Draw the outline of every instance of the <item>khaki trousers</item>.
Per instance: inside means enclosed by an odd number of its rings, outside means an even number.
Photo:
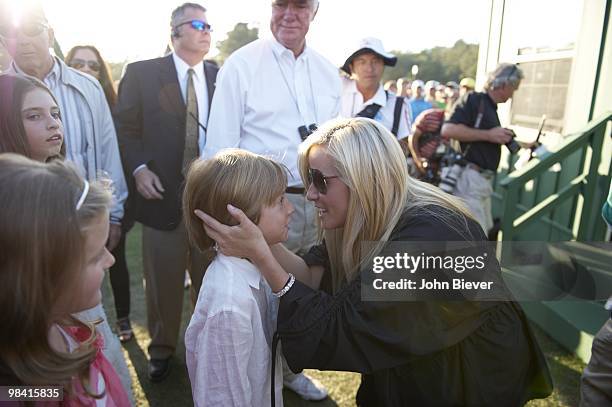
[[[308,251],[312,246],[316,244],[317,238],[317,230],[315,220],[315,211],[314,204],[306,199],[304,195],[298,194],[290,194],[288,193],[284,196],[291,202],[295,209],[290,221],[288,239],[284,244],[287,248],[295,253],[303,253]]]
[[[488,177],[469,167],[465,167],[457,181],[456,188],[452,194],[463,200],[473,215],[475,219],[481,226],[486,234],[493,226],[493,222],[491,210],[491,197],[493,192],[492,183],[492,176]]]
[[[211,260],[211,254],[201,252],[196,248],[189,245],[186,229],[183,222],[173,231],[163,231],[143,226],[143,263],[147,309],[148,328],[151,340],[148,350],[151,359],[164,359],[172,356],[176,347],[181,321],[183,303],[185,270],[189,271],[192,283],[192,305],[195,304],[204,273]]]

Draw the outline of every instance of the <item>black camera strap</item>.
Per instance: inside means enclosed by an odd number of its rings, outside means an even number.
[[[479,103],[478,111],[474,126],[475,129],[479,129],[484,115],[485,104],[484,106],[485,101],[484,96],[482,96]],[[471,146],[471,143],[468,143],[467,147],[464,149],[466,150],[462,152],[463,157],[466,158]]]
[[[402,106],[403,106],[404,98],[399,96],[397,96],[395,101],[393,121],[391,131],[393,135],[397,136],[400,121]],[[359,112],[357,113],[355,117],[363,117],[367,118],[374,119],[382,107],[382,106],[376,103],[368,105]],[[386,97],[388,102],[389,97],[389,93],[385,90]]]
[[[362,110],[356,114],[356,117],[362,117],[367,118],[374,119],[376,115],[380,110],[382,106],[378,104],[374,103],[369,105],[368,105]]]
[[[293,92],[288,80],[282,67],[279,59],[274,50],[271,50],[273,56],[275,60],[288,92],[295,105],[297,112],[301,116],[304,126],[308,127],[307,120],[304,113],[300,109],[297,97]],[[306,65],[310,89],[313,113],[314,118],[316,123],[319,123],[316,99],[315,99],[309,62],[306,59]]]
[[[404,98],[400,96],[397,96],[394,108],[394,116],[393,123],[391,131],[393,135],[397,136],[399,128],[400,119]]]

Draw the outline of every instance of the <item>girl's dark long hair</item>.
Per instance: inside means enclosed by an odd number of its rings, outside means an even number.
[[[23,124],[22,115],[22,110],[23,104],[26,94],[36,89],[41,89],[47,92],[52,98],[55,104],[59,106],[57,100],[51,91],[44,83],[37,79],[32,77],[12,74],[0,74],[0,153],[16,153],[27,157],[31,157],[31,151],[26,132]],[[59,157],[50,157],[47,161],[57,158],[61,158],[65,157],[65,142],[61,148]]]

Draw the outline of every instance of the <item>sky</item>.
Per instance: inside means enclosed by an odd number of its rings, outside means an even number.
[[[357,46],[361,38],[371,36],[381,38],[386,49],[415,52],[436,46],[452,46],[459,38],[471,43],[479,43],[486,24],[489,0],[429,0],[425,1],[395,0],[320,0],[319,12],[311,25],[306,44],[322,54],[335,64],[341,65]],[[111,62],[132,61],[160,56],[168,43],[170,13],[184,0],[105,0],[40,0],[64,53],[74,45],[91,44],[99,48],[104,58]],[[207,18],[213,27],[212,42],[222,41],[237,22],[244,22],[259,28],[261,38],[269,36],[270,0],[204,0],[199,2],[208,9]],[[25,0],[8,0],[19,7]],[[208,56],[213,57],[218,51],[212,47]]]

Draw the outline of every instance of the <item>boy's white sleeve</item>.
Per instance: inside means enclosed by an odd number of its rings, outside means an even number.
[[[186,347],[191,348],[187,353],[187,362],[192,389],[192,393],[195,406],[250,406],[252,389],[247,374],[247,367],[253,347],[253,335],[251,323],[249,317],[243,313],[228,311],[223,311],[208,318],[189,343],[186,333]]]

